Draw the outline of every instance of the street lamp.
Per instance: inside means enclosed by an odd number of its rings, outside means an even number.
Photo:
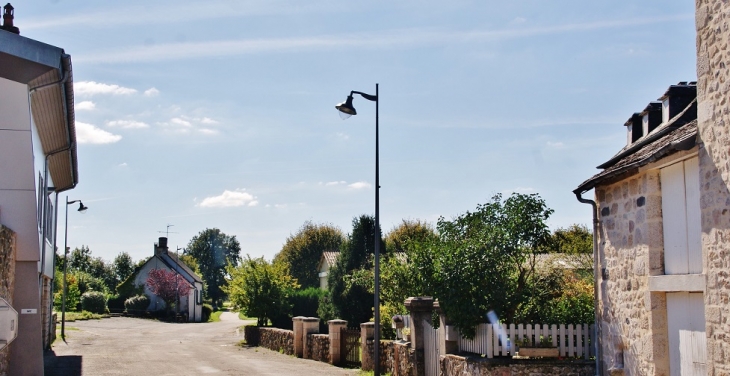
[[[379,141],[378,142],[379,132],[378,97],[379,92],[377,82],[376,84],[376,94],[372,95],[357,91],[351,91],[345,102],[336,105],[336,109],[339,111],[340,117],[344,120],[357,113],[352,104],[353,98],[353,94],[357,94],[370,101],[374,101],[376,106],[375,137],[375,231],[374,290],[374,372],[374,376],[380,376],[380,363],[379,359],[380,337],[380,313],[379,304],[380,270],[379,266],[380,262],[380,243],[381,237],[379,221]]]
[[[68,248],[67,244],[68,226],[68,206],[77,202],[79,203],[79,208],[76,210],[79,212],[84,213],[88,208],[79,200],[68,201],[68,196],[66,196],[65,224],[64,249],[64,261],[63,282],[62,305],[62,312],[61,335],[62,338],[65,339],[65,319],[66,305],[67,283],[67,278]]]

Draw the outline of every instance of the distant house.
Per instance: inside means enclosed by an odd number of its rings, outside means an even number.
[[[176,311],[179,313],[187,313],[188,321],[195,322],[200,322],[202,319],[202,300],[203,280],[178,258],[176,254],[168,252],[167,237],[160,237],[154,248],[154,255],[141,266],[137,270],[134,279],[134,285],[139,286],[144,286],[144,292],[150,299],[150,304],[147,310],[154,311],[161,310],[166,308],[163,300],[152,293],[149,289],[146,283],[150,271],[154,269],[161,269],[175,272],[181,276],[189,284],[191,288],[188,296],[181,297]]]
[[[327,251],[323,252],[317,267],[320,284],[320,288],[323,290],[327,290],[328,287],[327,280],[329,270],[335,265],[339,256],[339,251]]]
[[[44,374],[43,349],[50,346],[53,333],[51,320],[58,203],[60,193],[73,189],[79,181],[74,114],[74,96],[71,58],[63,49],[21,36],[17,27],[13,26],[14,8],[8,3],[4,7],[3,24],[0,28],[0,225],[12,232],[10,246],[0,250],[0,295],[19,313],[17,338],[0,352],[0,370],[11,375],[40,375]]]
[[[579,199],[587,191],[594,189],[595,240],[597,245],[598,297],[597,318],[599,357],[604,374],[645,375],[709,375],[707,334],[726,326],[713,324],[706,315],[708,304],[718,295],[719,283],[710,280],[708,260],[703,254],[703,233],[709,231],[713,224],[713,217],[702,213],[702,207],[716,205],[715,191],[701,184],[717,175],[698,136],[697,106],[697,87],[693,81],[670,86],[657,102],[652,102],[640,112],[633,114],[625,124],[627,131],[627,145],[599,168],[603,170],[581,184],[573,191]],[[724,257],[717,265],[727,276],[727,263]],[[728,210],[715,210],[716,219]],[[728,205],[723,197],[719,205],[725,209]]]

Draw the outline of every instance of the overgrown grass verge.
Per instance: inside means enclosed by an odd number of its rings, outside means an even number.
[[[220,318],[221,314],[225,311],[216,311],[211,314],[209,319],[208,322],[220,322]]]
[[[79,320],[99,319],[104,318],[111,317],[107,314],[97,314],[86,311],[79,312],[66,312],[65,317],[65,322],[71,322]],[[61,323],[62,316],[59,312],[57,318],[57,323]]]

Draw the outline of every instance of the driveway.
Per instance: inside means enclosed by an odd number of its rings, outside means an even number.
[[[150,320],[120,317],[97,320],[69,322],[66,326],[66,342],[58,338],[46,354],[45,363],[46,376],[109,375],[151,375],[156,376],[175,375],[294,375],[298,376],[357,375],[358,371],[338,368],[321,362],[296,358],[262,348],[252,348],[236,346],[243,338],[243,331],[237,328],[247,323],[239,320],[236,314],[227,312],[221,314],[221,321],[213,323],[191,323],[185,324],[167,323]]]

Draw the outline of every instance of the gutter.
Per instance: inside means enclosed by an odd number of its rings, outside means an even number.
[[[582,203],[592,205],[593,231],[593,247],[594,291],[594,311],[596,334],[596,342],[594,343],[596,358],[596,375],[603,376],[602,359],[602,348],[601,327],[599,313],[599,304],[598,285],[599,281],[598,276],[598,232],[600,225],[598,217],[598,208],[595,201],[583,198],[582,195],[585,191],[580,192],[575,192],[577,200]]]

